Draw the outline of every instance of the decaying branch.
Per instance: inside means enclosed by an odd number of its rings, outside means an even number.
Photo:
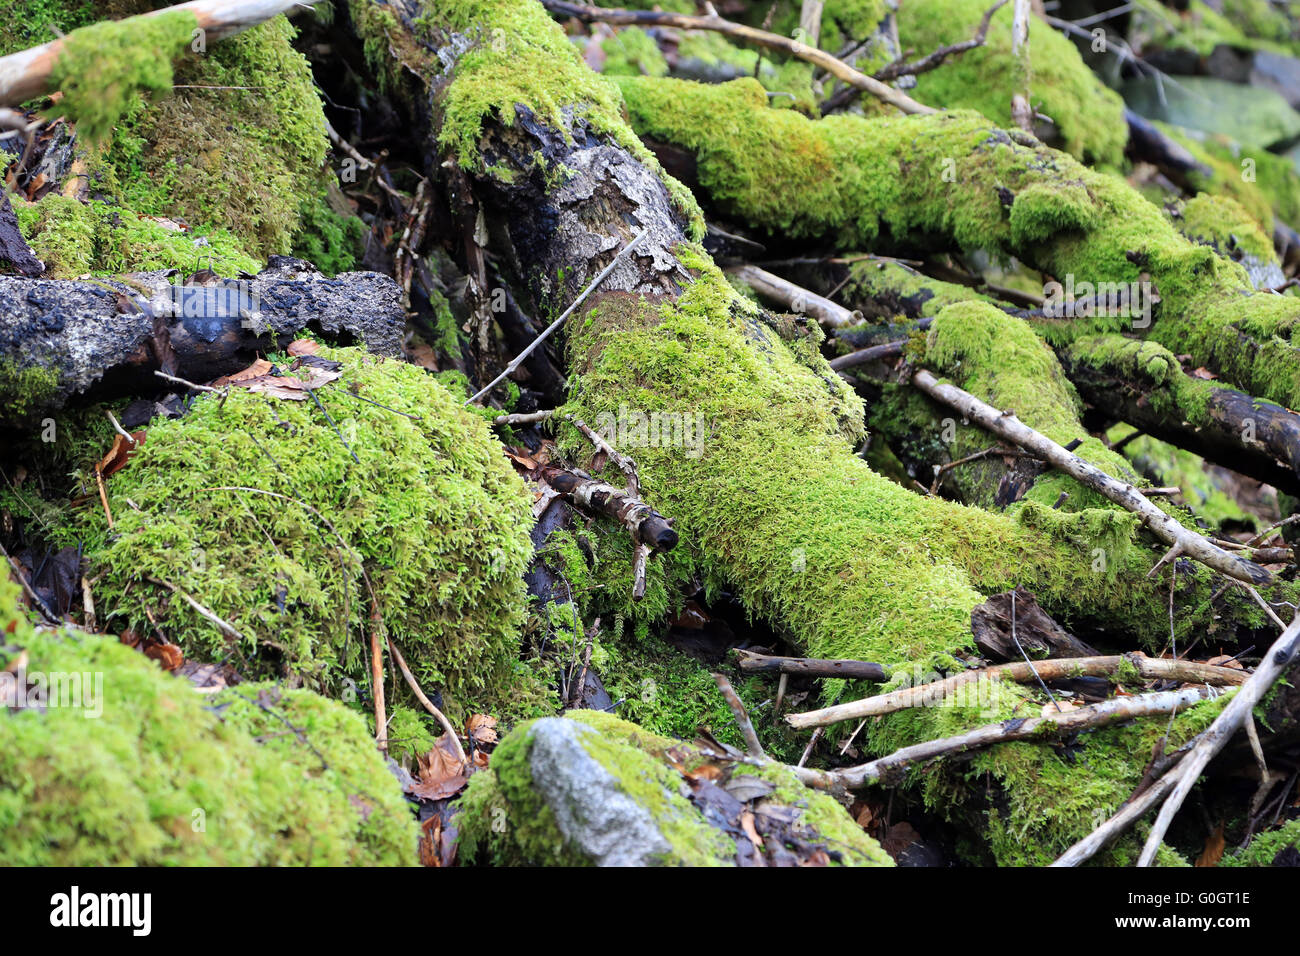
[[[149,12],[131,20],[153,17],[179,11],[188,11],[195,16],[198,28],[206,32],[206,40],[215,40],[234,35],[283,13],[310,7],[322,0],[193,0],[186,3]],[[55,65],[63,51],[65,40],[60,38],[39,46],[0,58],[0,105],[16,105],[51,91],[50,84]]]
[[[1234,686],[1242,684],[1249,676],[1243,670],[1184,660],[1152,658],[1139,654],[1085,658],[1048,659],[1029,662],[1014,662],[961,673],[935,682],[808,712],[787,715],[785,719],[793,728],[802,729],[830,725],[841,721],[877,716],[911,708],[938,704],[961,688],[984,681],[1005,680],[1020,683],[1048,682],[1080,677],[1115,677],[1125,663],[1131,664],[1142,678],[1154,680],[1173,680],[1217,686]]]
[[[783,53],[816,65],[848,85],[867,93],[907,114],[932,114],[938,111],[917,101],[884,83],[857,70],[830,54],[816,47],[789,38],[713,16],[704,17],[662,12],[607,9],[559,0],[542,0],[549,11],[565,16],[571,16],[586,22],[602,22],[620,25],[653,26],[667,26],[690,30],[709,30],[721,33],[735,40]]]
[[[768,655],[737,648],[735,650],[741,670],[750,673],[765,673],[776,672],[780,674],[824,678],[839,678],[880,682],[887,680],[889,673],[887,669],[876,663],[852,660],[799,658]]]
[[[26,279],[0,276],[0,355],[19,373],[28,368],[54,374],[54,385],[31,397],[23,413],[30,417],[61,406],[74,396],[157,392],[156,371],[174,357],[171,373],[189,381],[207,381],[246,367],[257,355],[282,348],[308,328],[347,344],[359,340],[377,354],[400,356],[405,317],[399,288],[390,277],[374,273],[345,273],[329,279],[307,263],[287,257],[272,257],[267,269],[251,279],[210,279],[190,282],[166,272],[139,273],[112,280],[78,281]],[[7,409],[0,411],[0,423],[10,417]]]
[[[997,744],[1022,740],[1043,741],[1068,737],[1083,731],[1181,710],[1213,694],[1213,690],[1204,686],[1193,686],[1178,690],[1118,698],[1061,712],[1053,712],[1040,717],[1018,718],[983,726],[962,734],[905,747],[879,759],[857,766],[829,772],[799,770],[800,777],[811,786],[856,789],[875,783],[890,784],[901,780],[902,773],[910,767],[940,757],[986,748]]]
[[[744,265],[727,270],[731,275],[752,287],[759,297],[796,314],[807,314],[827,328],[840,328],[862,320],[862,316],[826,298],[792,283],[767,271],[752,265]]]
[[[1083,484],[1143,518],[1143,524],[1158,538],[1179,552],[1231,577],[1255,585],[1266,585],[1272,582],[1273,575],[1259,565],[1219,548],[1202,536],[1187,529],[1175,519],[1152,504],[1133,486],[1113,478],[1043,435],[1020,422],[1012,413],[999,411],[967,392],[950,384],[939,382],[932,373],[921,369],[912,375],[913,384],[932,398],[959,411],[967,418],[996,435],[1022,447]]]

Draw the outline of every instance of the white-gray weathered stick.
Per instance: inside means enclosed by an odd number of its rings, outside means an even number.
[[[486,386],[466,401],[465,405],[470,405],[484,396],[516,370],[529,355],[566,321],[569,316],[609,274],[622,259],[635,248],[649,230],[645,230],[632,239],[591,282],[579,295],[570,306],[518,355],[509,363],[505,370]]]
[[[1143,519],[1143,524],[1158,538],[1180,553],[1233,578],[1253,585],[1266,585],[1272,583],[1273,575],[1259,565],[1221,549],[1202,536],[1190,530],[1154,505],[1132,485],[1112,477],[1018,420],[1012,412],[1002,412],[954,385],[939,382],[932,373],[922,369],[913,374],[912,383],[932,398],[961,412],[963,416],[990,432],[1018,445]]]
[[[206,32],[205,39],[210,41],[230,36],[296,8],[309,7],[323,0],[193,0],[186,3],[149,12],[125,21],[157,16],[179,10],[189,11],[195,15],[198,27]],[[50,91],[51,75],[65,44],[64,38],[58,38],[42,45],[0,58],[0,105],[14,106]]]

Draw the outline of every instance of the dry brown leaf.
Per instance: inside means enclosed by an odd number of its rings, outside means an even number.
[[[266,376],[273,368],[272,363],[263,358],[259,358],[246,368],[238,372],[223,376],[213,381],[212,386],[217,387],[237,384]]]
[[[1059,698],[1054,702],[1048,702],[1042,706],[1041,713],[1042,717],[1049,717],[1056,714],[1078,709],[1078,705],[1071,701]]]
[[[422,800],[435,800],[447,798],[460,792],[468,784],[466,770],[455,753],[449,738],[445,733],[430,751],[416,758],[418,781],[407,791]]]
[[[751,810],[745,809],[740,816],[740,824],[746,835],[754,846],[760,849],[764,849],[764,842],[761,836],[758,834],[754,825],[754,815]]]
[[[1208,660],[1206,663],[1212,665],[1236,669],[1244,670],[1244,666],[1234,657],[1226,655],[1219,655]]]
[[[112,445],[109,450],[100,461],[97,467],[102,477],[108,477],[125,467],[131,456],[145,443],[146,433],[142,430],[130,433],[136,444],[132,444],[126,437],[115,433]]]
[[[468,720],[466,726],[466,734],[476,745],[481,746],[495,744],[499,738],[496,730],[497,722],[496,718],[483,714],[474,714]]]
[[[286,350],[288,355],[293,356],[313,355],[318,354],[320,346],[316,341],[309,339],[296,339],[288,345]]]
[[[164,671],[172,672],[181,667],[185,660],[181,649],[177,644],[158,642],[149,645],[144,648],[145,656],[158,662]]]
[[[1221,821],[1216,828],[1207,838],[1202,852],[1195,862],[1195,867],[1213,867],[1218,865],[1224,853],[1226,844],[1225,837],[1225,823]]]

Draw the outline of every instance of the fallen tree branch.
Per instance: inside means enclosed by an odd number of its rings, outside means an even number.
[[[962,673],[934,682],[807,712],[787,715],[785,719],[793,728],[802,729],[830,725],[842,721],[882,715],[910,708],[939,704],[960,688],[984,681],[1005,680],[1020,683],[1060,680],[1079,677],[1114,677],[1125,662],[1133,666],[1142,678],[1156,680],[1172,680],[1216,686],[1234,686],[1244,683],[1248,675],[1242,670],[1190,661],[1152,658],[1137,654],[1124,655],[1036,660],[1031,663],[1014,662]]]
[[[314,5],[322,0],[194,0],[186,3],[153,11],[121,21],[125,23],[186,10],[195,16],[198,28],[206,32],[206,40],[216,40],[234,35],[283,13]],[[15,106],[50,91],[54,68],[65,47],[65,38],[60,37],[43,45],[0,58],[0,105]]]
[[[30,419],[63,406],[72,396],[156,393],[159,384],[152,373],[164,365],[163,356],[174,355],[178,367],[167,371],[172,380],[207,381],[244,368],[258,355],[283,348],[307,327],[340,340],[360,340],[375,353],[399,357],[405,320],[400,289],[390,277],[368,272],[344,273],[329,279],[302,260],[273,256],[265,270],[252,279],[217,279],[204,284],[186,283],[164,271],[134,274],[111,280],[76,281],[27,279],[0,275],[0,351],[16,373],[33,368],[54,374],[55,386],[34,398],[23,413]],[[0,408],[0,423],[12,423],[16,409]]]
[[[940,383],[932,373],[920,368],[912,376],[913,384],[932,398],[959,411],[967,418],[996,435],[1020,446],[1081,483],[1142,518],[1144,524],[1156,537],[1181,553],[1217,571],[1250,584],[1266,585],[1272,582],[1274,576],[1259,565],[1222,550],[1202,536],[1191,531],[1152,504],[1133,486],[1112,477],[1021,422],[1010,412],[1002,412],[952,384]]]
[[[824,678],[840,678],[881,682],[889,679],[889,671],[879,664],[854,660],[836,659],[814,659],[767,655],[736,647],[734,651],[737,656],[741,670],[751,673],[777,672],[782,674]]]
[[[1151,829],[1137,863],[1140,868],[1150,865],[1171,822],[1207,764],[1245,723],[1253,720],[1252,711],[1265,694],[1300,654],[1300,613],[1273,644],[1254,672],[1201,736],[1191,751],[1168,775],[1175,783]]]
[[[1022,719],[1018,718],[983,726],[962,734],[905,747],[885,757],[858,766],[832,771],[797,771],[805,783],[824,788],[842,787],[856,789],[872,783],[891,784],[900,780],[904,771],[912,766],[935,758],[989,747],[1001,743],[1031,739],[1040,742],[1135,719],[1173,712],[1192,705],[1213,694],[1213,690],[1204,686],[1195,686],[1173,691],[1117,698],[1067,711]]]
[[[607,9],[559,0],[543,0],[544,6],[554,14],[574,17],[584,22],[602,22],[620,25],[653,26],[668,26],[690,30],[708,30],[718,32],[739,41],[778,51],[816,65],[848,85],[867,93],[907,114],[932,114],[938,111],[917,101],[884,83],[859,71],[827,52],[792,39],[714,16],[705,17],[663,12]]]
[[[718,687],[734,716],[745,741],[748,752],[751,756],[766,760],[766,756],[752,722],[744,706],[727,678],[722,673],[714,673],[713,676]]]
[[[734,277],[752,287],[759,297],[797,314],[805,314],[814,318],[821,324],[830,328],[839,328],[862,321],[862,315],[841,306],[830,300],[756,266],[746,264],[726,270]]]

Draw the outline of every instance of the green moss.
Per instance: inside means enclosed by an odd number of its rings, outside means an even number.
[[[416,366],[378,359],[359,349],[320,350],[344,363],[343,379],[317,391],[339,432],[312,401],[284,402],[236,389],[225,401],[202,397],[183,419],[155,423],[131,464],[106,482],[115,528],[109,533],[102,508],[83,508],[60,533],[67,541],[81,541],[100,578],[96,602],[115,627],[151,628],[146,610],[188,655],[207,660],[237,653],[245,673],[293,674],[313,687],[338,689],[344,676],[367,682],[370,599],[361,566],[373,585],[385,627],[427,692],[441,687],[449,712],[498,707],[503,716],[525,713],[539,691],[517,655],[524,608],[522,573],[531,552],[529,498],[482,421],[462,410],[458,401]],[[165,580],[215,612],[245,637],[233,642],[185,600],[153,582]],[[415,420],[347,395],[351,391],[420,418]]]
[[[454,80],[443,93],[439,144],[466,169],[485,174],[478,145],[485,121],[494,118],[508,128],[516,122],[518,107],[522,107],[564,129],[563,112],[567,107],[599,134],[604,134],[660,175],[693,236],[703,236],[704,221],[692,195],[681,183],[664,173],[660,164],[626,125],[617,88],[587,67],[562,30],[539,3],[519,3],[512,0],[429,0],[415,26],[417,35],[436,45],[451,32],[470,37],[474,44],[457,59]],[[386,26],[356,9],[368,5],[354,0],[353,8],[363,39],[369,41]]]
[[[1208,57],[1216,47],[1223,45],[1245,50],[1256,49],[1287,53],[1285,48],[1259,32],[1263,24],[1258,14],[1259,0],[1226,0],[1221,11],[1204,2],[1189,4],[1185,10],[1172,9],[1157,0],[1137,0],[1129,28],[1143,38],[1143,45],[1174,50],[1190,50],[1203,57]]]
[[[1274,861],[1288,850],[1293,854],[1300,850],[1300,818],[1296,818],[1271,831],[1257,835],[1245,849],[1234,852],[1223,859],[1220,865],[1230,867],[1275,865]]]
[[[1207,469],[1207,463],[1199,456],[1143,434],[1126,442],[1123,452],[1136,468],[1162,486],[1172,486],[1180,489],[1182,499],[1195,514],[1217,528],[1229,523],[1255,529],[1261,524],[1259,518],[1243,509],[1240,503],[1225,493],[1219,482]],[[1116,425],[1107,434],[1112,442],[1124,439],[1136,431],[1130,425]]]
[[[16,586],[0,575],[0,650],[7,665],[25,651],[27,679],[51,689],[45,706],[0,712],[0,824],[6,835],[6,858],[13,865],[385,865],[414,863],[418,831],[395,780],[376,751],[360,717],[305,691],[281,691],[271,686],[241,685],[210,700],[112,637],[69,631],[34,631],[15,608]],[[78,674],[82,693],[54,696],[53,687]]]
[[[84,203],[52,193],[34,204],[15,199],[14,206],[23,234],[37,255],[45,264],[48,278],[73,278],[85,275],[113,276],[128,272],[176,268],[184,272],[193,272],[203,263],[226,275],[260,271],[262,263],[244,253],[242,244],[225,230],[213,230],[203,235],[201,243],[192,233],[183,232],[99,200]]]
[[[186,56],[178,65],[175,83],[183,86],[168,94],[136,99],[127,109],[110,142],[90,160],[94,190],[138,214],[182,218],[195,228],[227,230],[258,258],[291,252],[296,236],[315,233],[326,271],[334,271],[345,254],[321,228],[344,229],[340,224],[327,222],[320,210],[329,183],[322,170],[328,147],[323,113],[307,60],[290,45],[296,30],[283,15],[236,36],[212,44],[203,55]]]
[[[1189,177],[1191,186],[1197,190],[1234,199],[1258,222],[1266,234],[1272,233],[1274,215],[1289,225],[1300,222],[1300,176],[1289,160],[1262,149],[1247,148],[1224,136],[1157,124],[1168,135],[1191,152],[1196,161],[1209,170],[1208,174],[1194,171]]]
[[[1248,256],[1260,264],[1278,264],[1271,237],[1263,231],[1258,221],[1253,217],[1236,201],[1229,197],[1199,194],[1184,204],[1175,223],[1188,238],[1212,247],[1225,256]]]
[[[399,705],[394,708],[389,715],[387,730],[388,755],[396,761],[409,767],[415,758],[425,754],[435,747],[437,737],[442,731],[431,724],[432,718],[425,713],[412,707]]]
[[[936,316],[926,339],[924,363],[974,395],[1000,409],[1012,409],[1020,420],[1063,446],[1082,438],[1074,453],[1114,477],[1137,484],[1139,477],[1124,458],[1108,450],[1100,440],[1089,435],[1079,422],[1082,404],[1051,349],[1023,322],[986,303],[969,301],[948,306]],[[1063,490],[1069,492],[1068,511],[1112,506],[1103,496],[1062,475],[1050,473],[1031,487],[1026,498],[1051,506]],[[978,427],[960,426],[948,454],[955,460],[989,446],[989,436]],[[960,470],[961,481],[979,483],[983,471],[1000,472],[998,463],[974,462]],[[983,496],[991,503],[993,494]]]
[[[1063,148],[1083,162],[1118,168],[1122,163],[1127,132],[1123,117],[1124,102],[1085,65],[1072,41],[1040,18],[1029,19],[1029,71],[1012,52],[1012,7],[1007,5],[993,16],[985,44],[956,56],[939,68],[919,76],[912,96],[935,107],[975,109],[1002,127],[1011,124],[1010,106],[1013,95],[1028,91],[1033,109],[1049,117],[1059,129]],[[970,39],[990,5],[981,0],[910,0],[899,5],[898,20],[901,45],[921,53]]]
[[[883,239],[934,248],[953,245],[1014,257],[1049,276],[1117,288],[1147,281],[1145,290],[1159,296],[1147,334],[1173,351],[1190,353],[1239,388],[1277,402],[1300,405],[1300,355],[1288,341],[1300,317],[1300,302],[1288,296],[1261,295],[1245,300],[1252,287],[1243,267],[1180,235],[1163,214],[1119,178],[1094,172],[1018,133],[995,130],[973,113],[874,119],[840,115],[813,122],[791,111],[768,109],[758,84],[745,80],[709,87],[667,79],[625,78],[621,82],[634,127],[644,135],[686,147],[697,155],[700,181],[717,208],[771,232],[832,241],[844,248],[868,247]],[[1084,334],[1144,328],[1122,308],[1091,315],[1039,323],[1040,332],[1056,347]],[[1242,349],[1243,336],[1257,345]]]
[[[134,104],[138,91],[164,93],[170,90],[172,83],[172,60],[189,44],[198,25],[198,18],[189,10],[179,10],[139,19],[101,22],[74,30],[65,37],[62,48],[52,67],[51,84],[65,94],[57,107],[60,114],[75,122],[82,137],[96,141],[107,138],[117,121]]]
[[[618,788],[648,812],[671,849],[659,862],[670,865],[713,866],[733,864],[736,851],[734,839],[705,821],[698,810],[681,794],[682,774],[667,762],[697,767],[704,759],[688,746],[654,734],[619,718],[593,711],[573,711],[567,717],[583,727],[582,746],[615,780]],[[469,859],[509,865],[587,864],[582,852],[566,841],[556,823],[554,811],[540,795],[532,779],[529,761],[532,743],[532,723],[517,726],[493,752],[490,769],[475,774],[461,803],[460,846]],[[769,799],[800,810],[800,822],[815,829],[823,840],[849,865],[888,865],[889,859],[874,840],[867,836],[830,797],[807,790],[782,767],[743,767],[744,772],[777,785]]]
[[[292,254],[313,264],[324,273],[332,275],[354,269],[366,232],[365,224],[358,216],[337,214],[322,198],[312,196],[303,203],[298,231],[294,234]]]
[[[0,361],[0,403],[5,419],[14,420],[22,419],[35,409],[44,407],[47,398],[56,392],[58,385],[58,377],[52,370],[36,367],[18,368],[10,361]]]
[[[655,40],[643,29],[636,27],[625,27],[603,41],[601,47],[607,57],[601,72],[610,75],[638,75],[665,76],[668,72],[668,65]]]
[[[66,33],[91,23],[95,20],[94,0],[8,0],[4,17],[0,19],[0,56],[4,56],[52,41],[57,38],[56,30]]]

